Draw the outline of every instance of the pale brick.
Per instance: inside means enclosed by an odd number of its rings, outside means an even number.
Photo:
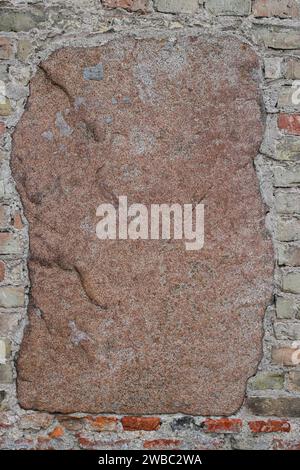
[[[217,15],[236,16],[246,16],[250,14],[251,10],[251,0],[206,0],[205,5],[208,11],[213,14]]]
[[[38,27],[45,19],[45,13],[39,9],[36,8],[32,9],[28,8],[25,10],[1,9],[0,22],[0,30],[8,32],[26,32]]]
[[[286,245],[282,244],[277,247],[278,263],[281,266],[300,266],[300,245],[294,244]]]
[[[292,192],[277,190],[275,196],[275,201],[276,209],[278,213],[284,213],[289,214],[296,213],[300,213],[300,192]]]
[[[249,382],[249,384],[250,388],[254,390],[283,389],[284,383],[284,375],[276,372],[260,372],[258,373]]]
[[[0,227],[1,229],[5,228],[9,228],[8,227],[10,223],[10,211],[8,206],[0,206]]]
[[[287,273],[283,273],[282,278],[282,289],[286,292],[294,293],[296,294],[300,294],[300,272],[289,272]]]
[[[12,367],[11,364],[0,364],[0,383],[3,384],[7,384],[12,383],[13,379]]]
[[[276,166],[274,169],[274,185],[277,187],[289,187],[295,185],[299,185],[300,183],[300,164],[296,164],[292,166]]]
[[[299,59],[291,58],[292,59],[288,59],[286,65],[286,70],[285,74],[286,78],[291,79],[300,79],[300,61]]]
[[[0,287],[0,307],[8,308],[19,307],[23,307],[25,302],[25,292],[23,287],[13,287],[7,286],[9,287]]]
[[[0,235],[0,254],[16,254],[20,253],[21,249],[20,245],[20,241],[13,233],[5,232],[1,232]]]
[[[300,371],[290,371],[288,375],[287,387],[289,391],[300,392]]]
[[[12,111],[12,109],[10,101],[6,98],[5,100],[0,100],[0,116],[4,116],[5,117],[11,115]]]
[[[21,39],[18,41],[17,48],[17,55],[18,59],[22,61],[26,61],[30,55],[32,51],[33,47],[31,41],[30,41],[27,39]]]
[[[52,424],[53,420],[53,416],[52,416],[47,413],[29,413],[31,414],[26,414],[22,416],[21,416],[19,425],[21,429],[31,430],[35,430],[46,429]]]
[[[6,60],[11,59],[12,59],[14,55],[13,50],[13,45],[11,41],[8,38],[4,37],[0,37],[0,59]]]
[[[258,27],[254,30],[254,34],[258,41],[262,43],[267,47],[275,49],[284,49],[288,50],[299,49],[300,39],[300,31],[296,29],[290,28],[277,28],[272,29],[265,27]]]
[[[291,136],[287,136],[282,139],[281,140],[276,142],[276,145],[275,158],[282,161],[299,161],[300,163],[300,138],[298,137]]]
[[[298,0],[255,0],[253,7],[253,13],[255,17],[268,17],[291,18],[300,18],[300,5]]]
[[[294,318],[297,308],[296,302],[293,299],[281,297],[277,296],[276,301],[276,314],[278,319],[290,319]]]
[[[294,217],[287,218],[281,217],[277,219],[276,230],[276,238],[280,241],[295,241],[300,240],[300,218]]]
[[[4,364],[5,363],[7,358],[10,356],[11,352],[11,346],[10,341],[6,338],[1,339],[0,337],[0,364]]]
[[[282,87],[279,93],[278,100],[278,108],[281,110],[291,109],[296,111],[300,111],[300,100],[299,98],[300,94],[298,90],[299,90],[299,85],[298,87],[290,86],[285,86],[283,87]]]
[[[0,318],[0,330],[2,335],[7,335],[15,332],[16,329],[18,325],[19,320],[17,314],[9,313],[1,313]]]
[[[199,4],[198,0],[155,0],[154,4],[156,9],[161,12],[170,13],[184,13],[191,14],[196,12],[198,8]]]
[[[275,322],[274,327],[275,335],[278,340],[287,340],[285,339],[294,340],[300,340],[300,323],[290,322]]]
[[[268,57],[264,59],[265,77],[268,79],[276,79],[281,78],[282,74],[282,65],[283,59],[279,57]]]

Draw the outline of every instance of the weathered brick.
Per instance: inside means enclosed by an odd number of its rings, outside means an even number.
[[[154,417],[142,417],[126,416],[121,419],[121,422],[124,430],[127,431],[138,431],[136,430],[153,431],[159,429],[161,422],[160,418]]]
[[[300,6],[298,0],[255,0],[253,7],[253,13],[255,17],[268,17],[291,18],[300,18]]]
[[[254,390],[258,390],[279,389],[283,389],[284,385],[284,377],[282,374],[274,372],[260,372],[258,373],[249,382],[249,387]]]
[[[133,12],[140,11],[145,13],[146,12],[150,11],[150,1],[148,0],[102,0],[102,3],[104,7],[111,8],[122,8]]]
[[[57,419],[62,426],[66,429],[73,432],[76,431],[80,431],[83,427],[83,419],[79,417],[75,416],[71,416],[67,415],[68,416],[61,415],[57,415]]]
[[[296,340],[300,340],[300,323],[284,322],[276,322],[274,325],[274,329],[276,338],[281,340],[285,339]]]
[[[242,420],[237,418],[225,418],[213,419],[209,418],[205,420],[203,424],[203,428],[205,432],[214,433],[237,433],[241,431],[242,427]]]
[[[276,143],[276,150],[275,155],[276,159],[284,161],[300,161],[300,137],[286,136],[285,137]]]
[[[6,232],[1,232],[0,235],[0,254],[16,254],[20,253],[21,250],[20,243],[19,239],[12,233]]]
[[[287,214],[300,213],[300,192],[285,191],[277,190],[275,194],[275,206],[278,213],[283,213]]]
[[[12,111],[12,109],[11,105],[10,100],[6,98],[5,100],[0,100],[0,115],[5,117],[11,115]]]
[[[277,220],[276,227],[276,238],[280,241],[295,241],[300,240],[300,218],[294,217],[287,218],[281,217],[280,216]]]
[[[282,65],[283,59],[280,57],[266,57],[264,61],[265,74],[265,78],[270,79],[276,79],[281,78],[282,74]]]
[[[118,419],[114,417],[103,417],[101,416],[97,417],[87,416],[86,419],[93,429],[100,432],[105,431],[111,432],[113,431],[117,431],[118,425]]]
[[[300,164],[296,164],[292,166],[291,165],[287,166],[276,166],[274,169],[274,185],[277,187],[289,187],[300,184]]]
[[[8,38],[4,37],[0,37],[0,59],[7,60],[12,59],[14,56],[13,49],[13,45],[11,41]]]
[[[162,449],[160,450],[167,449],[174,449],[178,448],[182,445],[182,441],[178,439],[156,439],[154,440],[150,440],[144,441],[143,446],[146,449]]]
[[[300,450],[300,441],[290,440],[277,439],[273,439],[272,445],[272,449],[275,450]]]
[[[213,14],[218,15],[246,16],[250,14],[251,10],[251,0],[206,0],[205,5],[209,12]]]
[[[278,319],[293,319],[297,310],[297,306],[295,301],[293,299],[276,296],[276,314]]]
[[[18,10],[8,9],[2,8],[0,12],[0,31],[13,32],[26,32],[38,27],[45,19],[45,14],[43,11],[36,8],[32,9],[28,8],[25,10]]]
[[[31,430],[35,430],[46,429],[52,424],[53,420],[53,416],[52,416],[47,413],[42,413],[44,412],[38,413],[34,412],[34,413],[25,414],[21,416],[19,424],[21,429]]]
[[[155,0],[154,4],[156,9],[161,12],[170,13],[184,13],[191,14],[196,12],[198,8],[199,4],[198,0]]]
[[[288,421],[284,420],[258,420],[254,421],[249,421],[248,425],[250,429],[253,433],[262,433],[283,432],[290,432],[291,428],[290,424]]]
[[[7,363],[8,364],[0,364],[0,383],[4,384],[8,384],[13,382],[13,376],[12,369],[11,365]]]
[[[260,27],[260,26],[254,29],[254,34],[258,41],[262,43],[267,47],[274,49],[284,49],[288,50],[299,49],[300,39],[300,31],[296,29],[290,28],[280,28]]]
[[[0,288],[0,307],[8,308],[19,307],[23,307],[25,302],[25,292],[23,287],[18,287],[5,286],[1,287]]]
[[[287,60],[286,65],[285,76],[286,78],[295,80],[296,79],[300,79],[300,60],[295,58],[291,58]]]
[[[5,278],[5,263],[2,261],[0,261],[0,282],[3,282]]]
[[[6,392],[2,390],[0,390],[0,407],[2,403],[5,399],[6,397]]]
[[[247,400],[247,407],[256,415],[263,416],[296,417],[300,417],[300,397],[284,397],[276,398],[254,397],[249,397]]]
[[[292,114],[280,113],[278,117],[278,128],[282,130],[289,134],[298,135],[300,135],[300,115],[298,114]]]
[[[300,109],[299,90],[298,92],[299,87],[289,86],[282,86],[279,92],[278,101],[277,105],[279,109],[283,111],[289,109],[287,108],[292,108],[292,110],[299,111]]]
[[[299,392],[300,390],[300,371],[290,371],[288,375],[287,386],[288,390],[290,391]]]
[[[300,272],[287,272],[289,273],[284,273],[282,276],[282,289],[286,292],[294,293],[296,294],[300,294]]]
[[[296,266],[294,267],[300,266],[300,245],[294,244],[286,245],[288,244],[281,244],[281,245],[277,247],[277,251],[278,263],[281,266]]]

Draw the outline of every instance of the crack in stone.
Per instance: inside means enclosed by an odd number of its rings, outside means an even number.
[[[62,84],[53,78],[49,72],[42,63],[38,65],[38,68],[44,73],[45,77],[52,85],[60,90],[66,95],[71,106],[73,106],[73,99],[66,87]]]

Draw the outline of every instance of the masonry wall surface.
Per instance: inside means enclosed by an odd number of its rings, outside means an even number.
[[[43,1],[15,1],[0,2],[0,141],[1,145],[0,214],[0,422],[0,447],[4,449],[54,448],[59,449],[156,449],[173,448],[194,449],[300,449],[300,370],[299,366],[300,312],[300,100],[291,99],[300,76],[300,10],[298,1],[258,0],[254,1],[209,0],[205,2],[173,0],[121,0]],[[29,94],[29,82],[36,72],[38,65],[53,52],[64,47],[95,47],[114,39],[130,35],[139,38],[175,38],[188,34],[203,34],[208,32],[233,35],[253,47],[260,59],[266,123],[265,135],[255,162],[255,166],[263,200],[266,206],[266,225],[272,237],[275,255],[274,302],[267,309],[264,322],[263,356],[256,374],[249,380],[244,404],[235,415],[227,417],[206,417],[177,414],[146,416],[67,414],[46,413],[22,409],[18,403],[16,388],[16,362],[27,318],[28,291],[30,287],[27,269],[28,247],[28,226],[10,169],[11,136],[24,111]]]

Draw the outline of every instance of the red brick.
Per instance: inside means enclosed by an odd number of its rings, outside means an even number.
[[[289,432],[290,430],[290,424],[288,421],[284,420],[258,420],[256,421],[250,421],[248,424],[252,432],[257,433],[283,432]]]
[[[0,122],[0,136],[5,133],[6,128],[5,124],[2,122]]]
[[[278,119],[278,125],[279,129],[284,130],[286,133],[296,135],[300,135],[300,115],[298,114],[290,114],[280,113]]]
[[[24,227],[22,220],[21,214],[19,213],[15,213],[13,217],[13,225],[15,229],[20,230]]]
[[[121,439],[115,441],[111,440],[107,441],[97,440],[93,440],[89,437],[83,434],[78,433],[75,435],[78,440],[78,443],[81,448],[86,449],[103,449],[107,450],[112,449],[122,449],[127,448],[130,443],[130,441],[129,440]]]
[[[118,419],[114,417],[96,417],[88,416],[87,415],[86,420],[90,423],[94,430],[99,431],[117,431]]]
[[[204,420],[204,431],[206,432],[217,433],[224,433],[228,432],[237,433],[241,431],[242,425],[242,419],[232,418],[231,418],[209,419],[211,418]]]
[[[5,276],[5,265],[3,261],[0,261],[0,282],[2,282],[4,280]]]
[[[123,428],[125,431],[138,431],[136,430],[153,431],[159,429],[161,422],[160,418],[152,417],[140,417],[126,416],[121,419],[121,420]]]
[[[102,2],[105,7],[112,8],[122,8],[132,12],[140,11],[144,13],[148,12],[150,9],[150,4],[149,0],[103,0]]]
[[[49,437],[52,439],[54,439],[61,438],[64,434],[64,428],[61,426],[57,426],[49,433]]]
[[[8,39],[4,37],[0,37],[0,59],[9,59],[13,58],[13,49],[12,44]]]
[[[182,441],[181,440],[173,439],[155,439],[157,440],[152,440],[144,441],[143,446],[146,449],[166,449],[170,448],[174,449],[179,447],[182,443]]]

